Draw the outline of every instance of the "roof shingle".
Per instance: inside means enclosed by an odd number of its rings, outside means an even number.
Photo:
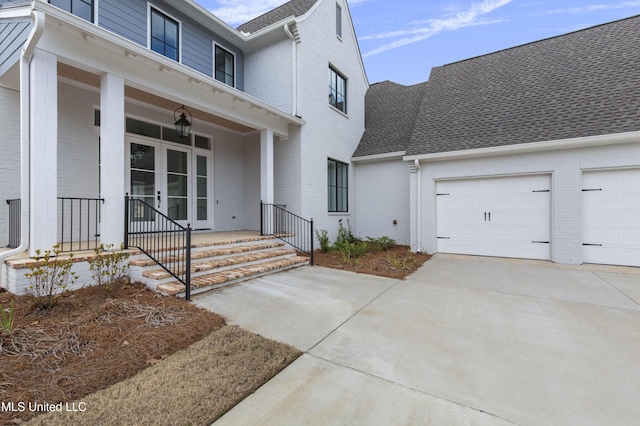
[[[307,12],[318,0],[292,0],[278,7],[239,26],[237,29],[246,33],[252,33],[266,27],[290,16],[300,16]]]
[[[640,15],[591,28],[439,67],[433,69],[425,91],[425,96],[415,123],[407,155],[424,154],[610,134],[640,130],[640,48]]]

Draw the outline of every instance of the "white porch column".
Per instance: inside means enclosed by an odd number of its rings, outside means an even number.
[[[100,228],[101,242],[106,245],[112,244],[115,248],[119,248],[124,238],[124,210],[125,206],[124,197],[126,192],[125,183],[125,151],[124,78],[111,74],[104,74],[101,78],[100,105],[100,129],[101,169],[100,173],[101,185],[101,196],[104,200],[102,212],[102,220]]]
[[[260,152],[261,166],[260,170],[261,176],[261,200],[265,203],[270,204],[274,204],[274,161],[273,130],[261,130],[260,135]]]
[[[49,250],[57,243],[57,198],[58,194],[57,185],[58,176],[57,171],[58,116],[57,65],[57,56],[39,49],[35,49],[30,63],[30,132],[31,136],[30,159],[31,164],[30,189],[30,203],[31,204],[29,254],[34,257],[36,249]]]
[[[408,163],[409,170],[410,200],[410,245],[411,251],[416,252],[423,250],[422,243],[422,214],[421,209],[422,195],[421,180],[422,178],[420,165],[418,161],[413,162],[415,163]]]

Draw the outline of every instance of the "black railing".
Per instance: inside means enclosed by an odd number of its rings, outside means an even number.
[[[20,245],[21,233],[21,199],[8,199],[6,201],[9,207],[8,224],[8,234],[9,238],[7,247],[12,248],[16,248]]]
[[[66,252],[81,250],[92,250],[98,247],[100,243],[100,232],[101,210],[105,199],[92,198],[58,197],[58,212],[59,222],[58,235],[61,251]]]
[[[278,238],[302,252],[310,255],[310,264],[314,265],[314,238],[313,219],[309,220],[303,218],[286,210],[286,205],[267,204],[261,201],[260,206],[260,231],[261,235],[272,235]]]
[[[184,227],[140,199],[129,197],[128,194],[125,198],[125,225],[124,234],[125,248],[135,247],[139,249],[185,286],[186,300],[190,300],[191,262],[191,226]]]

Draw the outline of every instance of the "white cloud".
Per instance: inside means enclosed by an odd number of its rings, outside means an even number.
[[[550,14],[562,14],[566,13],[573,14],[577,14],[588,13],[598,11],[614,9],[621,9],[640,6],[640,1],[625,1],[621,2],[604,4],[596,4],[578,7],[556,9],[550,10],[545,13]]]
[[[381,53],[390,50],[426,39],[433,36],[446,31],[452,31],[469,26],[480,25],[498,22],[500,20],[479,20],[480,17],[489,13],[503,6],[512,2],[514,0],[485,0],[481,2],[474,3],[467,9],[456,13],[451,17],[425,21],[426,26],[407,30],[402,30],[365,37],[361,39],[377,39],[408,36],[381,46],[364,54],[363,57],[373,56]]]

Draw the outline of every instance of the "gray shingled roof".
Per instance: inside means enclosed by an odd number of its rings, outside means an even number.
[[[640,19],[640,15],[583,30],[439,67],[433,69],[425,91],[425,95],[406,155],[423,154],[609,134],[640,130]]]
[[[405,151],[409,143],[417,114],[424,95],[426,83],[409,86],[404,86],[389,81],[385,81],[370,86],[365,97],[366,112],[365,123],[365,132],[358,147],[353,155],[354,157],[401,151]]]
[[[315,4],[317,0],[292,0],[242,25],[237,28],[239,30],[248,33],[252,33],[257,31],[281,20],[291,16],[299,16],[305,13]]]

